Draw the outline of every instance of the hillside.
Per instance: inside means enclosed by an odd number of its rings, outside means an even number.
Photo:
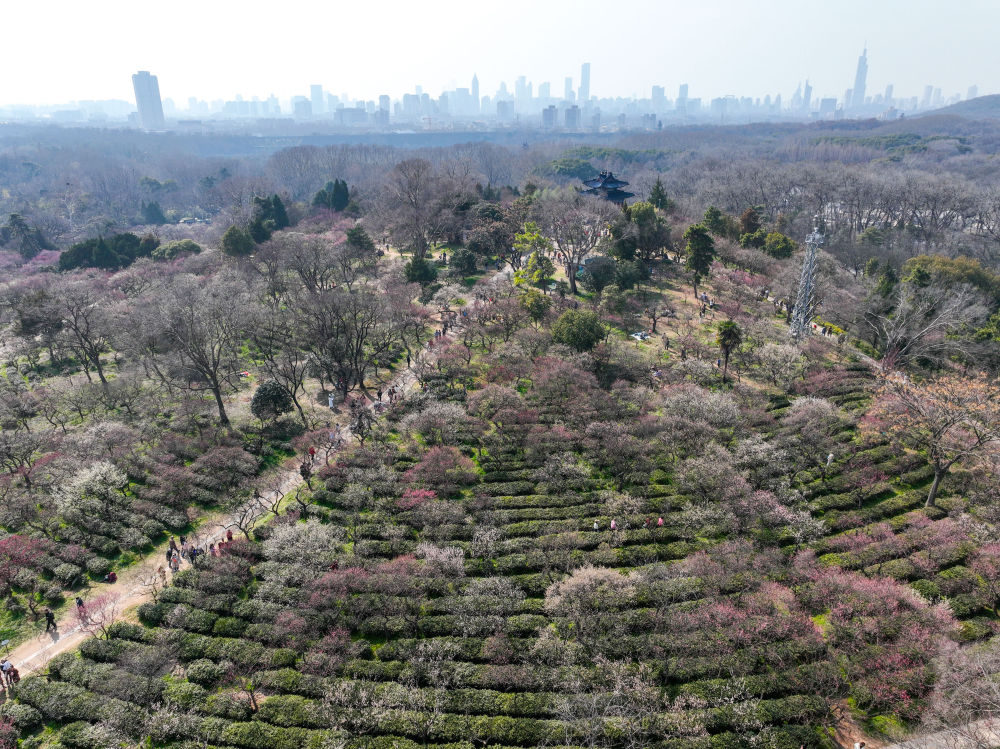
[[[947,115],[953,115],[971,119],[1000,119],[1000,94],[993,94],[974,98],[928,112],[924,117],[929,117]]]

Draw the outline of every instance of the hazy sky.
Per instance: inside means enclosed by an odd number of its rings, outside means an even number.
[[[553,94],[562,94],[564,76],[572,75],[577,87],[581,62],[592,63],[591,92],[596,96],[649,96],[652,84],[664,85],[673,98],[679,83],[690,83],[690,96],[792,94],[799,80],[810,77],[816,96],[841,96],[852,85],[857,58],[867,41],[869,52],[868,93],[881,93],[892,82],[897,96],[921,94],[925,84],[940,86],[947,97],[977,83],[981,94],[1000,90],[999,0],[629,0],[505,0],[483,4],[474,0],[240,0],[173,0],[169,2],[37,0],[2,4],[0,20],[5,29],[0,50],[0,104],[44,104],[89,99],[133,99],[130,74],[144,68],[159,76],[161,94],[184,106],[189,95],[208,100],[308,94],[309,84],[318,83],[332,93],[370,100],[385,92],[395,98],[419,85],[434,97],[447,87],[468,86],[473,72],[478,73],[481,94],[492,94],[503,79],[511,86],[520,73],[536,84],[551,80]]]

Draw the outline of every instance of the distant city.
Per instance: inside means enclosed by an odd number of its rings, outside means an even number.
[[[522,75],[515,80],[512,91],[504,81],[495,93],[481,95],[478,78],[474,73],[469,86],[446,91],[434,98],[420,86],[396,99],[385,93],[367,100],[329,92],[320,84],[311,85],[306,93],[281,100],[275,96],[206,101],[190,97],[184,109],[171,99],[161,99],[157,76],[142,70],[132,76],[136,103],[121,100],[81,101],[61,107],[0,107],[0,120],[50,122],[68,125],[128,126],[151,131],[189,131],[227,129],[244,124],[259,129],[278,129],[297,124],[328,130],[362,131],[535,129],[572,133],[658,129],[671,124],[694,123],[739,124],[748,122],[878,118],[887,121],[978,97],[978,87],[972,84],[965,93],[944,94],[941,88],[928,83],[921,95],[896,96],[891,83],[880,93],[867,91],[868,61],[866,48],[859,57],[852,85],[841,97],[816,97],[808,79],[801,82],[789,98],[767,95],[763,99],[730,95],[706,99],[693,95],[687,83],[681,83],[672,99],[665,86],[653,85],[648,98],[600,97],[590,94],[591,64],[583,63],[577,80],[567,75],[560,90],[548,81],[535,84]]]

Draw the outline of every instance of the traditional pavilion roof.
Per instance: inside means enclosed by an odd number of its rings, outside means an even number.
[[[630,184],[625,181],[617,179],[611,171],[602,171],[598,176],[589,180],[584,180],[584,185],[590,189],[586,192],[593,194],[598,194],[615,203],[622,203],[629,198],[634,197],[634,193],[619,189]]]
[[[584,185],[592,189],[605,190],[617,190],[630,184],[625,181],[617,179],[612,172],[605,170],[600,173],[596,178],[584,181]]]

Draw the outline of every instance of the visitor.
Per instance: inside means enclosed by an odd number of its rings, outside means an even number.
[[[161,566],[157,568],[157,572],[161,580],[161,585],[166,585],[166,572],[165,567]]]
[[[664,520],[661,515],[659,518],[658,516],[657,526],[662,528],[664,524]]]
[[[182,550],[186,543],[186,536],[182,535],[179,538],[180,543]]]
[[[644,529],[648,529],[650,526],[651,522],[651,518],[647,517],[644,521],[643,526]]]
[[[409,368],[411,364],[411,360],[410,355],[411,354],[407,353],[406,358],[406,366]]]
[[[169,541],[169,546],[170,550],[177,550],[177,544],[173,536],[170,536]]]
[[[314,462],[315,460],[316,453],[316,449],[314,446],[310,446],[309,451],[310,458],[310,462]]]
[[[383,392],[381,388],[377,389],[377,398],[380,403],[382,399]],[[315,452],[311,452],[312,455]]]
[[[50,629],[55,630],[57,629],[54,613],[47,607],[44,614],[46,621],[46,631],[47,633]]]
[[[12,686],[11,672],[13,668],[13,664],[6,658],[0,660],[0,673],[2,676],[3,683],[7,686]]]
[[[234,537],[231,529],[227,529],[226,536],[226,538],[228,542],[232,542]]]
[[[103,582],[110,584],[113,584],[117,582],[117,575],[113,570],[103,577]]]
[[[610,530],[614,531],[618,530],[617,529],[616,519],[612,519],[610,523]]]
[[[77,596],[75,599],[75,603],[77,608],[78,613],[81,614],[85,613],[86,609],[84,601],[81,597]]]
[[[209,547],[209,551],[211,556],[216,557],[218,556],[218,552],[214,543],[210,543]]]
[[[593,524],[593,529],[595,532],[599,531],[599,523],[596,519]]]

